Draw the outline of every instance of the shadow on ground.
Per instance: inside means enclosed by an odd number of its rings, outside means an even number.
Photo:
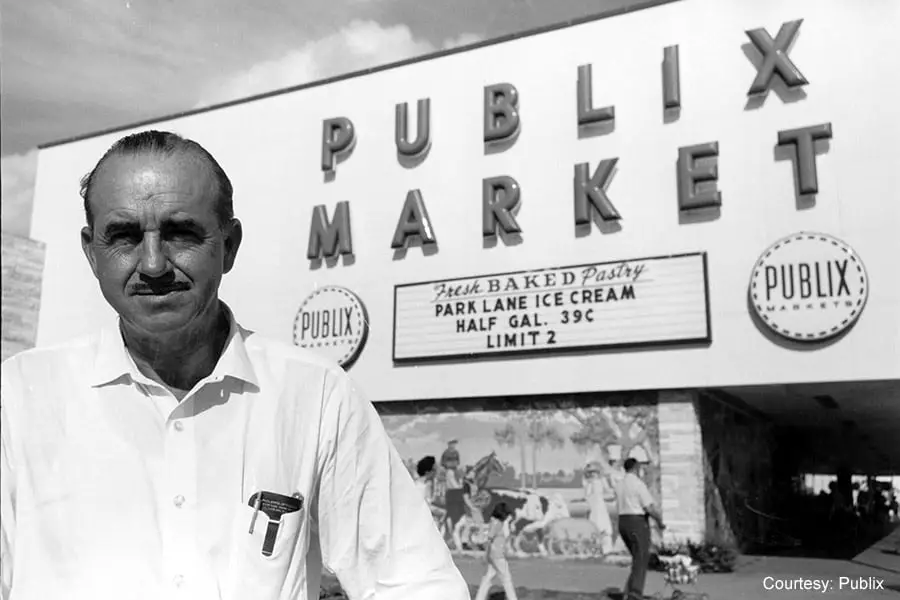
[[[606,593],[600,595],[588,593],[530,589],[519,587],[515,589],[519,600],[603,600],[607,598],[611,600],[621,600],[621,591],[612,588]],[[346,600],[345,596],[338,586],[323,585],[319,600]],[[488,595],[488,600],[506,600],[506,595],[504,591],[494,588]],[[470,594],[473,599],[477,591],[477,586],[470,585]]]

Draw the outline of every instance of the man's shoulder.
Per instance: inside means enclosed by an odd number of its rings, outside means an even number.
[[[276,367],[280,365],[289,368],[307,368],[326,374],[339,375],[345,373],[337,362],[322,354],[260,333],[242,328],[244,343],[251,357],[264,359],[270,366]]]
[[[5,381],[8,377],[26,375],[33,372],[46,373],[48,369],[53,369],[66,365],[92,360],[94,355],[92,351],[96,348],[100,335],[99,331],[60,343],[27,349],[17,353],[5,359],[0,366]]]

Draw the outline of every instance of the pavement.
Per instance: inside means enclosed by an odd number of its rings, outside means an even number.
[[[735,572],[722,574],[702,574],[695,585],[678,586],[679,590],[696,594],[706,594],[709,600],[755,600],[760,599],[799,600],[825,597],[829,600],[900,599],[900,554],[892,553],[900,542],[900,528],[896,528],[893,533],[851,560],[785,557],[744,556],[739,559]],[[596,560],[509,559],[510,565],[519,600],[599,600],[605,597],[604,591],[619,590],[628,576],[628,567],[608,565]],[[474,593],[484,571],[484,565],[478,557],[456,556],[457,565]],[[675,588],[666,585],[662,572],[649,572],[644,594],[651,597],[670,598]],[[500,600],[505,597],[499,582],[495,582],[489,600]]]
[[[818,598],[830,600],[900,600],[900,554],[896,553],[900,545],[900,526],[891,534],[850,560],[791,557],[741,556],[733,573],[701,574],[696,585],[677,586],[679,590],[697,595],[698,600],[705,594],[709,600],[800,600]],[[591,559],[582,560],[535,558],[510,558],[509,562],[519,600],[598,600],[614,598],[628,576],[628,566],[615,566]],[[470,587],[473,599],[485,567],[480,556],[456,555],[454,559]],[[676,589],[666,584],[661,572],[649,572],[644,595],[668,600]],[[495,580],[488,600],[503,600],[505,596],[499,583]]]

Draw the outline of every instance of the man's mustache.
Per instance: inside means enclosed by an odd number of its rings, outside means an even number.
[[[186,282],[169,280],[165,281],[159,281],[144,281],[133,284],[130,288],[130,292],[137,295],[144,294],[161,294],[176,291],[187,291],[191,286]]]

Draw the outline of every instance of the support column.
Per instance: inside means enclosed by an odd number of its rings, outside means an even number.
[[[705,537],[706,523],[704,485],[703,452],[701,429],[696,408],[698,393],[691,391],[661,391],[659,395],[658,413],[659,417],[660,461],[662,507],[663,517],[667,527],[666,537],[684,541],[703,541]]]
[[[35,346],[37,336],[40,307],[42,274],[44,265],[45,247],[43,243],[4,232],[0,238],[2,242],[2,329],[2,359]]]

